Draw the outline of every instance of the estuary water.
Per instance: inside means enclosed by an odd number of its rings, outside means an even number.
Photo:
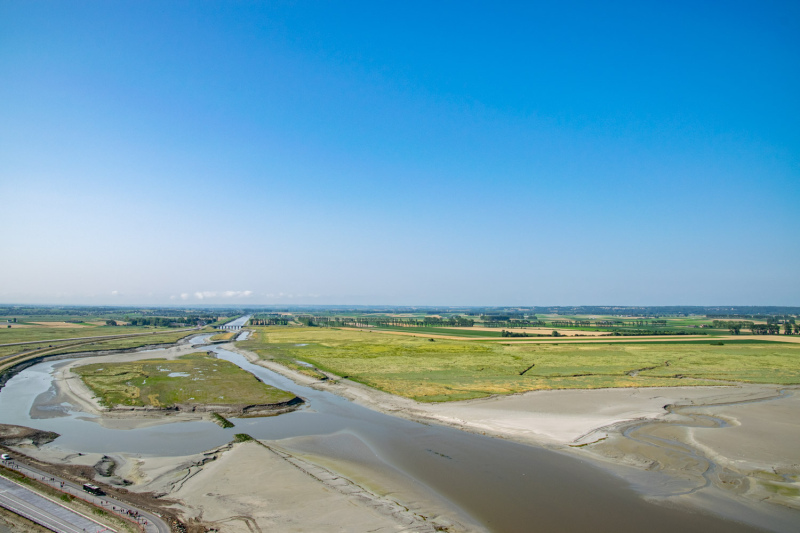
[[[218,357],[233,362],[266,383],[291,392],[307,400],[304,409],[275,417],[232,419],[237,427],[225,430],[211,422],[182,422],[129,430],[108,429],[67,405],[50,405],[54,411],[45,418],[34,408],[55,394],[51,372],[69,360],[43,362],[19,373],[0,392],[0,421],[61,433],[54,445],[81,452],[126,452],[165,456],[198,453],[231,441],[235,433],[247,433],[256,438],[272,440],[308,436],[334,439],[345,432],[356,436],[382,461],[429,488],[493,532],[543,531],[686,532],[743,532],[757,529],[709,514],[692,512],[647,502],[623,480],[591,464],[568,455],[439,426],[426,425],[372,411],[333,394],[300,385],[219,346],[208,346]],[[197,336],[192,342],[204,342],[207,336]]]

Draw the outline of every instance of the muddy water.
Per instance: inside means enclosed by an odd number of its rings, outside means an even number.
[[[351,434],[367,445],[380,460],[425,485],[492,531],[505,532],[536,531],[578,531],[733,532],[756,531],[746,525],[705,514],[692,513],[646,502],[622,480],[578,459],[550,451],[437,426],[428,426],[368,410],[335,395],[301,386],[264,368],[250,363],[240,355],[214,346],[219,357],[231,361],[256,375],[266,383],[291,391],[307,400],[307,407],[300,411],[269,418],[234,419],[236,428],[225,430],[209,422],[185,422],[132,430],[116,430],[104,428],[61,404],[52,387],[51,371],[62,362],[46,362],[27,369],[12,379],[0,393],[0,422],[18,424],[57,432],[63,435],[53,444],[84,452],[129,452],[158,455],[181,455],[199,452],[230,441],[234,433],[248,433],[257,438],[273,440],[294,437]],[[51,411],[50,418],[37,418],[35,404],[62,407]]]

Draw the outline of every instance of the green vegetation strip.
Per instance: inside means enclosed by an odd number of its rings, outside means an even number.
[[[427,327],[404,327],[382,326],[378,328],[370,328],[366,331],[397,331],[420,336],[427,334],[441,335],[461,337],[493,337],[502,338],[501,332],[502,328],[490,331],[467,329]],[[533,331],[530,336],[534,336]]]
[[[458,400],[544,389],[588,389],[595,388],[705,385],[720,385],[719,381],[786,384],[800,384],[800,344],[725,341],[723,346],[711,345],[710,339],[703,342],[665,342],[613,343],[612,339],[601,344],[530,344],[438,339],[431,343],[427,338],[324,328],[275,327],[256,327],[251,338],[236,345],[294,368],[300,367],[296,361],[304,361],[318,368],[397,395],[430,402]]]
[[[201,333],[198,331],[162,331],[144,335],[139,335],[125,338],[88,340],[75,340],[60,342],[50,342],[44,341],[40,344],[20,345],[0,347],[0,359],[6,359],[2,363],[11,361],[14,354],[29,354],[34,356],[41,353],[46,355],[113,350],[134,349],[144,346],[162,344],[172,344],[183,338]]]
[[[215,335],[210,338],[211,341],[218,341],[231,340],[237,333],[238,335],[238,331],[234,332],[230,332],[220,333]]]
[[[264,384],[253,375],[232,363],[209,356],[205,352],[190,354],[174,360],[155,359],[113,364],[104,363],[79,366],[75,370],[104,406],[131,406],[172,407],[179,404],[206,405],[264,405],[284,402],[295,398],[293,394]]]
[[[81,353],[85,352],[115,350],[135,349],[143,346],[159,344],[172,344],[186,337],[198,334],[200,331],[184,331],[182,332],[161,332],[150,335],[136,337],[115,339],[104,341],[99,341],[85,345],[66,348],[52,352],[52,354]]]
[[[220,427],[225,428],[231,428],[236,426],[227,419],[218,413],[212,413],[212,418]]]
[[[75,327],[53,327],[34,325],[27,327],[12,328],[0,327],[0,344],[16,343],[21,342],[45,341],[49,339],[68,339],[84,337],[107,336],[169,332],[170,328],[156,329],[151,327],[115,326],[76,325]]]

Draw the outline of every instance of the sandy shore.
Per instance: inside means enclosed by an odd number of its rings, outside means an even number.
[[[379,472],[378,476],[387,490],[381,494],[370,490],[341,473],[341,461],[329,458],[313,462],[314,439],[288,439],[284,441],[251,441],[223,446],[197,454],[175,457],[146,456],[126,453],[80,453],[54,446],[40,448],[28,445],[16,450],[48,463],[89,467],[102,471],[104,465],[113,464],[113,475],[105,476],[97,471],[94,481],[119,486],[125,479],[125,489],[132,492],[152,494],[170,505],[190,526],[233,533],[250,533],[254,531],[373,532],[432,532],[443,529],[454,532],[483,531],[479,526],[455,516],[446,508],[437,509],[434,502],[424,490],[396,473]],[[341,435],[350,450],[364,450],[348,436]],[[361,468],[373,467],[367,457]]]
[[[218,460],[208,466],[169,495],[186,502],[187,514],[201,521],[221,525],[224,532],[249,533],[253,531],[296,531],[335,532],[343,531],[386,532],[394,531],[433,532],[436,525],[453,527],[452,523],[428,520],[390,498],[380,497],[332,471],[261,443],[249,442],[236,445]]]
[[[536,391],[514,395],[439,404],[427,404],[395,396],[331,375],[329,381],[319,381],[270,361],[261,361],[256,354],[230,346],[225,347],[246,356],[249,360],[287,376],[299,383],[335,393],[359,404],[385,413],[427,423],[435,423],[532,445],[543,446],[589,459],[629,479],[651,497],[655,495],[661,500],[694,504],[706,500],[736,519],[758,521],[765,516],[775,517],[776,530],[791,531],[800,518],[800,467],[800,387],[745,384],[715,387],[682,387]]]

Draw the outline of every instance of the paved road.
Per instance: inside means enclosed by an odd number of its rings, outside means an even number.
[[[26,518],[52,530],[64,533],[98,533],[112,531],[105,526],[67,508],[5,478],[0,477],[0,505]]]
[[[59,477],[55,477],[47,473],[16,461],[3,461],[3,466],[14,469],[41,482],[49,485],[61,491],[75,496],[104,508],[109,512],[139,523],[146,533],[170,533],[171,529],[167,523],[158,516],[132,506],[124,502],[117,500],[106,495],[101,497],[95,496],[84,491],[81,486]],[[64,533],[70,533],[74,530],[64,529]],[[86,529],[87,532],[95,530]]]

